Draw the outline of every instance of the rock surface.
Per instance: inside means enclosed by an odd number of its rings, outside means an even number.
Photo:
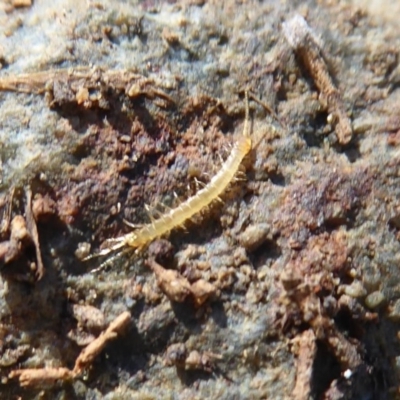
[[[326,399],[399,399],[400,243],[400,30],[392,2],[330,1],[279,2],[275,1],[113,1],[42,0],[0,2],[0,267],[0,397],[31,399]],[[206,185],[242,132],[245,114],[244,90],[250,90],[253,148],[224,197],[150,248],[112,258],[83,260],[100,250],[103,242],[134,229],[123,223],[146,224],[197,191],[196,179]],[[102,336],[102,329],[127,310],[131,316],[129,327],[82,364],[79,376],[69,374],[83,348]],[[38,281],[36,252],[15,238],[10,226],[15,216],[23,220],[32,203],[45,273]],[[307,41],[292,46],[282,24],[300,15],[306,21]],[[21,388],[14,377],[28,371],[36,377],[35,369],[54,371],[44,389],[39,383]],[[189,289],[177,302],[171,299],[169,275]],[[340,118],[350,121],[345,138],[336,133],[337,117],[333,104],[340,104]],[[314,65],[325,67],[331,91],[321,88],[325,81],[316,79]],[[150,256],[162,264],[163,281],[147,266]],[[312,57],[304,56],[312,45]]]

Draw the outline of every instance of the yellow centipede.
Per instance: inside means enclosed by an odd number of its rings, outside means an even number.
[[[106,241],[110,246],[100,251],[99,256],[103,256],[127,246],[140,250],[156,239],[167,234],[174,229],[178,227],[208,206],[221,195],[233,179],[239,168],[244,158],[251,149],[252,143],[249,131],[249,117],[248,96],[246,91],[246,112],[243,133],[239,140],[235,143],[229,156],[223,164],[220,170],[205,187],[200,190],[177,207],[170,210],[154,221],[118,238],[110,239]]]

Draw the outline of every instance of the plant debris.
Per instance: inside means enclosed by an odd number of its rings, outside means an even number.
[[[27,227],[35,247],[37,264],[35,270],[36,281],[42,279],[44,272],[44,267],[41,252],[38,232],[35,219],[32,210],[32,192],[30,188],[26,192],[27,197],[26,202],[26,211],[25,209]]]
[[[170,300],[178,302],[183,302],[186,298],[191,292],[191,288],[190,284],[187,279],[182,276],[178,271],[174,270],[169,270],[164,268],[154,260],[150,259],[147,263],[154,273],[155,273],[158,284],[162,290]]]
[[[37,387],[52,387],[58,383],[63,383],[74,378],[74,372],[66,368],[44,368],[42,369],[21,369],[12,371],[9,375],[9,379],[18,378],[19,382],[22,387],[26,387],[30,386]]]
[[[101,333],[99,337],[97,338],[86,347],[82,351],[76,360],[75,365],[73,371],[75,374],[79,374],[92,363],[95,358],[99,355],[106,345],[110,340],[114,340],[127,326],[131,320],[131,316],[129,312],[124,312],[115,319],[108,327],[105,331]]]
[[[306,330],[300,335],[294,338],[292,343],[294,352],[297,356],[296,375],[296,383],[292,393],[293,400],[302,400],[309,399],[311,394],[311,389],[313,366],[316,355],[317,348],[316,345],[316,339],[312,330]]]
[[[85,369],[91,365],[93,361],[101,352],[110,340],[114,340],[129,323],[131,316],[129,312],[124,312],[117,317],[100,336],[91,342],[88,346],[83,349],[76,360],[73,370],[66,368],[54,368],[20,369],[10,372],[9,379],[18,378],[21,386],[25,387],[29,386],[36,387],[52,387],[58,383],[62,383],[74,379],[82,373]]]
[[[109,108],[108,98],[110,89],[123,93],[130,98],[135,98],[144,95],[152,99],[159,98],[158,104],[164,107],[175,103],[173,99],[159,88],[161,82],[156,83],[154,79],[148,78],[128,71],[110,70],[105,71],[97,67],[92,68],[82,67],[77,68],[63,69],[44,71],[25,74],[4,76],[0,78],[0,91],[13,91],[27,93],[45,94],[50,107],[59,107],[68,104],[75,103],[86,108],[97,107],[105,109]]]
[[[352,138],[352,127],[340,94],[338,90],[334,85],[323,57],[323,52],[321,46],[316,38],[315,34],[302,16],[296,15],[291,19],[283,23],[283,31],[286,38],[289,43],[299,56],[312,76],[317,87],[321,93],[322,101],[326,101],[332,123],[336,125],[336,131],[339,143],[345,145],[349,143]]]
[[[24,264],[27,268],[29,273],[33,273],[35,281],[42,279],[44,272],[44,267],[42,259],[38,232],[35,220],[32,211],[32,193],[30,189],[26,189],[25,217],[18,215],[14,216],[10,224],[12,195],[7,203],[2,225],[2,236],[10,229],[9,240],[0,241],[0,264],[2,268],[7,267],[6,271],[11,276],[18,277],[23,280],[31,280],[25,275],[26,271],[21,270],[21,272],[14,271],[11,265],[17,265],[14,263],[24,260],[20,264]],[[34,260],[29,256],[29,251],[32,246],[35,252]]]
[[[203,370],[207,372],[212,372],[215,368],[215,361],[222,359],[221,355],[206,351],[202,353],[196,350],[188,351],[186,345],[182,343],[178,343],[171,345],[167,348],[166,353],[164,357],[165,363],[168,367],[174,365],[178,368],[189,370]]]

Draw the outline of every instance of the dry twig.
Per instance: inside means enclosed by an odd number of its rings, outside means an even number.
[[[352,137],[352,130],[351,123],[347,115],[345,107],[340,94],[338,90],[333,83],[322,54],[322,50],[317,40],[313,31],[302,16],[297,15],[283,24],[283,31],[286,39],[307,68],[321,94],[326,100],[329,112],[333,118],[333,121],[336,125],[336,133],[339,143],[343,145],[349,143]]]
[[[35,247],[37,264],[36,267],[36,280],[40,280],[44,274],[44,267],[42,259],[39,238],[36,222],[33,215],[32,208],[32,192],[30,188],[26,192],[27,197],[26,210],[25,208],[26,217],[26,221],[27,227]]]
[[[12,371],[9,375],[9,378],[19,378],[19,382],[22,387],[28,387],[26,386],[36,387],[40,387],[53,386],[59,382],[63,382],[74,379],[74,372],[66,368],[42,368],[40,369],[21,369]]]
[[[97,105],[106,107],[107,101],[107,91],[110,89],[120,92],[124,92],[128,97],[133,98],[143,95],[152,99],[158,98],[169,104],[174,104],[174,100],[167,94],[160,89],[161,84],[153,79],[125,70],[104,70],[100,68],[77,67],[75,68],[52,70],[16,75],[6,75],[0,78],[0,91],[14,91],[18,92],[42,94],[47,93],[50,106],[58,105],[69,102],[70,103],[74,102],[87,108]]]
[[[108,341],[115,339],[120,332],[127,326],[130,320],[131,316],[130,312],[124,312],[115,319],[104,332],[100,334],[100,336],[83,349],[77,359],[73,370],[74,374],[78,374],[82,372],[85,368],[89,366],[105,347]]]
[[[14,370],[9,374],[9,378],[19,378],[20,385],[24,387],[30,386],[33,387],[40,387],[53,386],[58,383],[75,379],[84,369],[88,367],[104,348],[109,340],[115,339],[122,330],[126,327],[130,320],[131,316],[130,312],[124,312],[118,316],[100,336],[83,349],[77,359],[73,370],[66,368],[54,368],[22,369]]]
[[[292,394],[294,400],[309,400],[311,393],[311,381],[312,377],[314,360],[316,355],[317,348],[315,335],[312,329],[311,329],[305,331],[293,340],[294,347],[294,351],[297,355],[296,370],[296,382]]]

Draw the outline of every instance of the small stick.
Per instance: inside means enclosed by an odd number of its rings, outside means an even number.
[[[3,234],[7,233],[9,229],[11,221],[12,207],[12,203],[15,190],[13,186],[9,194],[6,198],[5,210],[4,211],[2,220],[0,222],[0,239],[3,235]]]
[[[107,329],[100,334],[101,335],[83,349],[77,359],[73,370],[62,367],[50,368],[52,367],[19,369],[10,372],[9,379],[18,378],[21,387],[53,387],[55,384],[73,380],[82,373],[83,370],[89,366],[105,347],[109,341],[115,339],[118,335],[129,323],[131,319],[131,314],[127,311],[120,314],[115,320],[111,322]]]
[[[314,33],[303,17],[297,15],[283,24],[283,32],[288,42],[302,61],[310,73],[317,87],[321,93],[327,100],[328,112],[333,116],[333,120],[336,124],[335,129],[338,140],[340,144],[344,145],[350,142],[352,138],[352,130],[351,123],[347,115],[345,107],[340,94],[338,90],[333,83],[326,64],[322,55],[322,49],[316,38]]]
[[[82,351],[76,360],[73,372],[76,375],[81,373],[84,369],[90,365],[93,361],[101,352],[109,341],[115,339],[118,335],[119,332],[127,326],[131,318],[131,314],[128,312],[123,312],[113,321],[105,331],[101,333],[99,337],[97,338],[86,347]]]
[[[9,379],[18,378],[20,383],[21,387],[43,387],[54,386],[58,382],[63,382],[74,379],[74,372],[66,368],[41,368],[37,369],[31,368],[29,369],[20,369],[12,371],[9,375]]]
[[[297,354],[296,367],[296,382],[292,394],[292,398],[295,400],[301,400],[308,399],[310,396],[312,388],[311,389],[312,381],[313,367],[317,349],[316,337],[312,329],[308,329],[291,341]]]
[[[36,222],[33,215],[32,206],[32,191],[29,187],[26,191],[27,201],[25,209],[27,227],[29,232],[31,236],[35,247],[36,255],[37,266],[36,275],[36,280],[39,281],[43,276],[45,271],[41,253],[39,238]]]

